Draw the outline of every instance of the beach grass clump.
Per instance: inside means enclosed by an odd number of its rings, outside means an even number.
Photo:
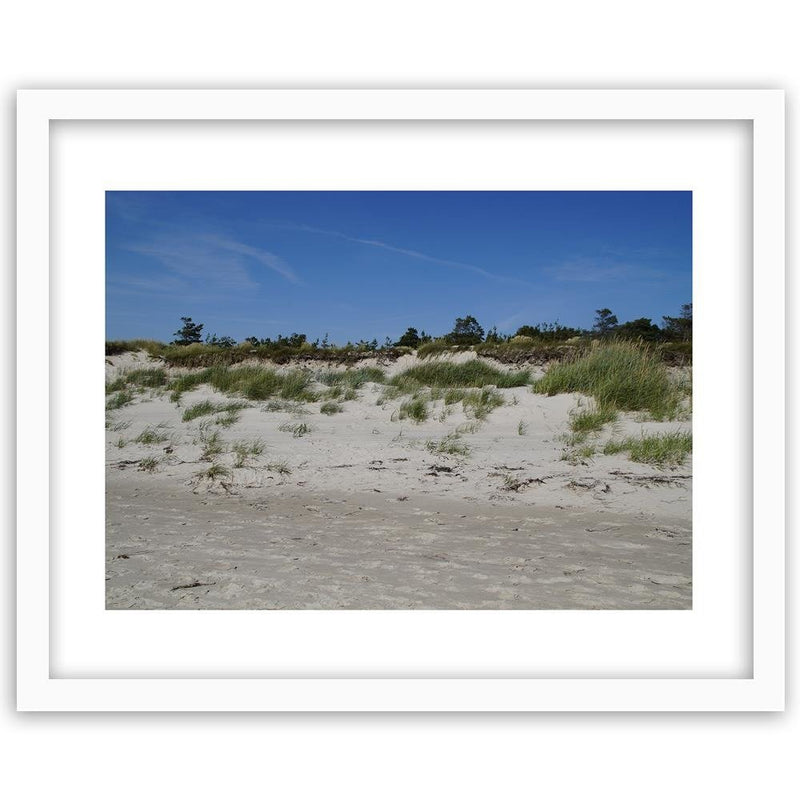
[[[426,442],[426,449],[433,454],[444,455],[450,455],[464,457],[468,457],[470,453],[470,447],[466,444],[460,441],[460,433],[449,434],[449,435],[438,441],[433,440]]]
[[[202,448],[200,458],[201,461],[213,461],[216,457],[225,453],[227,449],[226,445],[217,431],[209,434],[205,431],[201,431],[201,440]]]
[[[175,403],[179,402],[183,393],[191,391],[204,384],[208,383],[211,372],[210,368],[198,372],[183,374],[174,379],[169,383],[168,388],[171,392],[170,397],[170,401]]]
[[[111,411],[116,410],[132,403],[134,399],[134,396],[132,392],[128,390],[123,390],[115,393],[106,403],[106,410]]]
[[[462,405],[465,413],[468,417],[479,420],[485,420],[492,410],[504,404],[504,400],[501,394],[494,389],[486,387],[481,390],[467,393],[462,400]]]
[[[528,430],[528,423],[523,420],[518,421],[517,431],[518,435],[523,436],[527,434]]]
[[[417,395],[408,400],[404,401],[400,406],[398,413],[398,420],[409,419],[417,424],[421,424],[428,419],[429,413],[427,400],[423,397]]]
[[[533,392],[550,395],[579,392],[593,397],[600,409],[617,409],[625,411],[647,411],[654,419],[674,419],[681,409],[682,391],[671,381],[666,368],[658,356],[645,343],[618,341],[596,347],[585,354],[552,366],[543,377],[533,383]]]
[[[237,366],[217,365],[192,373],[188,373],[175,379],[169,385],[172,402],[178,402],[182,394],[204,384],[208,384],[218,391],[227,394],[236,394],[255,401],[266,400],[273,397],[304,402],[312,402],[317,399],[315,393],[309,388],[312,381],[312,376],[310,370],[296,369],[284,373],[280,373],[273,369],[251,365]]]
[[[261,410],[265,412],[286,412],[298,416],[307,415],[311,413],[303,404],[299,402],[277,399],[271,399],[261,406]]]
[[[494,386],[498,388],[507,388],[526,385],[530,379],[530,370],[524,370],[513,372],[506,372],[476,359],[461,363],[435,362],[416,365],[393,377],[389,382],[406,393],[412,393],[418,390],[420,386],[448,388],[481,388],[485,386]]]
[[[443,397],[444,403],[446,406],[453,405],[457,403],[462,402],[467,395],[467,391],[463,389],[453,388],[449,388],[445,390]]]
[[[692,434],[686,432],[663,433],[636,437],[629,437],[623,440],[608,442],[603,449],[604,454],[611,455],[626,451],[632,461],[663,466],[675,466],[683,464],[692,451]]]
[[[604,425],[617,419],[617,411],[612,407],[605,407],[593,405],[589,407],[571,412],[570,415],[570,427],[573,432],[577,434],[586,434],[600,431]]]
[[[417,350],[417,357],[421,359],[433,357],[459,348],[454,347],[447,341],[443,339],[437,339],[421,344]]]
[[[292,433],[293,438],[301,438],[312,431],[313,429],[308,423],[299,423],[283,422],[278,428],[279,431]]]
[[[165,369],[161,368],[142,368],[129,372],[124,378],[128,385],[133,385],[142,388],[162,388],[167,382],[167,374]]]
[[[232,447],[234,455],[234,468],[240,468],[245,467],[251,460],[263,454],[265,446],[262,440],[256,440],[251,442],[241,441],[235,442]]]
[[[184,410],[182,417],[182,421],[187,422],[199,417],[209,415],[221,413],[226,414],[233,414],[249,406],[246,403],[236,402],[217,404],[210,401],[201,401]]]
[[[134,339],[132,340],[119,340],[107,341],[105,344],[105,356],[113,356],[128,352],[137,352],[144,351],[153,357],[159,357],[165,348],[164,344],[155,340],[145,339]]]
[[[322,404],[320,408],[320,413],[330,416],[334,415],[343,411],[342,406],[338,403],[329,401]]]
[[[156,471],[159,461],[156,457],[147,457],[140,460],[137,469],[140,471],[150,472],[151,473]]]
[[[266,466],[267,471],[274,472],[281,475],[286,475],[291,474],[291,470],[288,465],[288,461],[282,460],[284,461],[272,462],[268,463]]]
[[[153,427],[154,426],[147,426],[134,440],[136,443],[150,445],[162,443],[168,440],[169,436],[164,431],[164,424]]]
[[[379,383],[384,383],[386,379],[384,370],[377,367],[366,366],[368,367],[351,368],[344,371],[327,371],[319,377],[320,382],[330,387],[339,386],[348,387],[352,389],[358,389],[368,382]]]
[[[226,478],[232,478],[232,473],[230,468],[218,463],[212,463],[208,468],[196,473],[195,477],[200,480],[204,479],[213,482]]]

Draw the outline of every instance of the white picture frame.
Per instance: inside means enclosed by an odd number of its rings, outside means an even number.
[[[18,93],[18,489],[17,702],[22,711],[781,711],[784,703],[784,95],[778,90],[76,90],[26,90]],[[88,280],[66,279],[61,265],[73,263],[59,250],[77,247],[58,212],[65,200],[57,132],[62,122],[89,126],[95,144],[102,141],[104,122],[197,125],[255,122],[307,126],[338,120],[353,126],[381,123],[470,125],[555,124],[688,124],[729,123],[747,127],[748,145],[742,169],[752,209],[752,275],[752,365],[748,347],[729,356],[748,364],[740,375],[752,377],[752,403],[741,402],[730,436],[737,439],[733,468],[752,472],[752,513],[750,537],[723,566],[741,583],[735,616],[712,610],[714,576],[700,546],[700,569],[710,594],[700,594],[692,609],[669,617],[617,616],[612,626],[617,637],[637,639],[656,621],[679,638],[700,618],[705,626],[684,637],[685,654],[700,643],[699,631],[737,625],[726,646],[737,651],[738,665],[724,670],[712,656],[704,666],[679,656],[662,670],[642,669],[622,657],[616,670],[600,669],[592,676],[579,669],[585,654],[574,644],[536,673],[514,665],[502,670],[502,653],[493,667],[477,660],[455,669],[442,660],[435,669],[414,668],[413,657],[392,669],[355,654],[348,669],[332,665],[328,674],[306,670],[317,654],[305,650],[296,667],[232,670],[209,655],[190,672],[175,663],[148,669],[148,660],[181,629],[212,643],[233,612],[106,612],[102,603],[102,561],[82,559],[55,534],[67,508],[72,528],[79,519],[94,542],[102,539],[102,466],[91,462],[92,446],[74,456],[87,469],[87,496],[53,499],[67,476],[62,445],[52,445],[69,425],[59,413],[70,380],[61,363],[70,358],[56,333],[91,317],[91,297],[102,299],[103,236],[84,238]],[[531,634],[533,623],[578,637],[591,631],[591,619],[550,612],[443,612],[452,616],[433,621],[479,639],[477,651],[491,649],[499,619],[506,637]],[[244,186],[217,155],[195,182],[112,186],[88,158],[80,167],[95,183],[66,198],[102,232],[102,188],[259,188],[263,175]],[[630,188],[624,179],[612,186],[600,163],[578,175],[564,168],[565,184],[523,185],[529,188]],[[343,612],[384,616],[349,616],[342,643],[366,639],[399,619],[380,612]],[[103,657],[103,649],[123,651],[125,638],[135,636],[143,662],[121,671]],[[90,578],[85,604],[70,612],[70,571]],[[298,612],[310,616],[281,618],[288,633],[327,623],[323,612]],[[352,186],[333,181],[335,188],[409,188],[382,184],[375,165]],[[417,629],[436,639],[424,611],[402,619],[409,642]],[[287,172],[271,188],[316,188],[315,177]],[[724,508],[730,490],[709,480],[695,488]],[[701,265],[713,236],[696,219],[696,256]],[[694,535],[727,546],[708,513]],[[242,630],[253,631],[280,612],[245,612]],[[75,638],[86,647],[81,667],[58,656]],[[717,280],[724,299],[725,274],[704,271],[699,289],[706,291]],[[478,151],[475,172],[491,182],[491,167]],[[737,244],[742,262],[749,261],[749,235]],[[97,162],[124,156],[96,146]],[[674,188],[650,183],[646,173],[637,188]],[[470,188],[473,177],[467,169],[459,188]],[[695,300],[696,319],[702,328],[703,312]],[[707,322],[731,312],[722,306]],[[716,234],[718,245],[726,234],[723,225]],[[696,430],[704,423],[696,405]],[[100,354],[89,346],[87,362]],[[702,180],[723,180],[719,171]]]

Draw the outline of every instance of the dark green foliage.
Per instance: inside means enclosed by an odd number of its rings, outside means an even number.
[[[183,346],[201,342],[201,333],[204,326],[200,324],[193,323],[191,317],[180,317],[183,324],[182,328],[172,334],[177,337],[172,343],[176,345]]]
[[[653,324],[649,318],[639,318],[639,319],[627,322],[617,327],[615,331],[615,336],[622,339],[641,340],[647,342],[657,342],[661,340],[663,336],[663,331],[657,326]]]
[[[219,347],[224,349],[231,348],[236,346],[236,340],[228,336],[217,337],[216,332],[215,334],[206,336],[205,342],[207,345]]]
[[[664,325],[663,328],[665,337],[668,341],[677,342],[691,342],[692,338],[692,326],[693,306],[692,302],[681,306],[681,315],[678,317],[663,316]]]
[[[420,345],[420,337],[416,328],[410,327],[406,331],[395,344],[395,346],[406,346],[415,349]]]
[[[614,332],[618,325],[618,318],[607,308],[597,309],[593,329],[597,336],[602,338],[606,338]]]
[[[472,345],[482,343],[484,336],[484,331],[475,317],[469,315],[464,318],[457,318],[452,331],[444,337],[451,345]]]
[[[523,336],[531,338],[541,342],[553,342],[564,341],[568,339],[583,335],[583,331],[575,328],[563,326],[557,321],[552,323],[540,323],[534,326],[528,325],[521,326],[516,332],[514,336]]]

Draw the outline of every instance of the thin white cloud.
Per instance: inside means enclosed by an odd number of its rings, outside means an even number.
[[[224,250],[249,257],[264,265],[292,283],[299,284],[300,279],[287,263],[280,257],[271,252],[232,240],[214,236],[204,236],[203,240]]]
[[[526,286],[533,286],[528,282],[519,279],[498,274],[476,265],[442,258],[415,250],[396,246],[392,244],[378,240],[352,236],[341,232],[301,224],[277,222],[269,222],[264,224],[281,229],[312,233],[336,238],[349,242],[381,249],[431,263],[471,272],[492,280]]]
[[[157,291],[160,285],[163,291],[172,291],[197,287],[199,282],[211,290],[256,290],[260,285],[251,272],[256,264],[267,268],[289,282],[296,284],[301,282],[297,275],[285,261],[274,253],[230,239],[208,235],[181,234],[154,238],[143,242],[124,245],[124,249],[157,260],[167,270],[162,278],[151,280],[150,290]]]

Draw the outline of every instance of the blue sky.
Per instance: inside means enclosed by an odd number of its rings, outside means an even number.
[[[596,308],[610,308],[622,322],[645,316],[660,324],[663,315],[677,316],[683,303],[691,302],[692,200],[689,192],[108,192],[106,196],[107,339],[152,338],[169,342],[184,315],[205,325],[203,332],[238,339],[302,332],[312,340],[328,334],[331,343],[399,337],[410,325],[436,336],[451,331],[455,318],[473,314],[484,328],[512,334],[520,325],[559,321],[562,325],[591,328]]]

